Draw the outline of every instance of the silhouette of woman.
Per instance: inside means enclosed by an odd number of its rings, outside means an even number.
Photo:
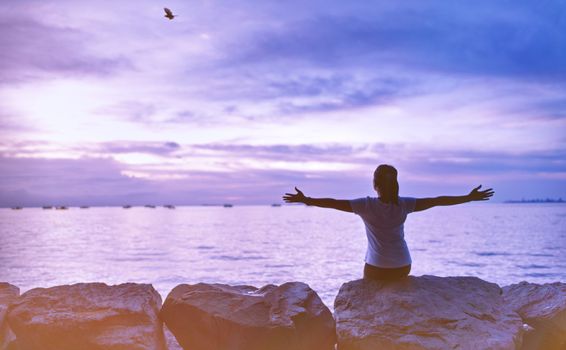
[[[411,268],[411,257],[404,236],[404,223],[409,213],[428,209],[437,206],[444,206],[455,205],[473,201],[481,201],[488,200],[495,192],[491,189],[480,191],[481,185],[473,189],[469,194],[461,196],[443,196],[432,198],[421,198],[399,197],[399,185],[397,179],[397,171],[393,166],[382,164],[375,169],[373,180],[373,185],[379,197],[369,197],[350,200],[340,200],[329,198],[315,198],[307,197],[295,186],[296,194],[286,193],[282,198],[288,203],[303,203],[307,205],[340,210],[354,213],[360,216],[364,223],[368,242],[364,271],[364,278],[382,280],[393,280],[407,276]]]

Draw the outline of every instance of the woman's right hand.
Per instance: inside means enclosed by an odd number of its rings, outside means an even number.
[[[479,186],[473,189],[468,195],[470,201],[483,201],[488,200],[493,196],[494,192],[492,188],[490,188],[486,190],[480,191],[481,186],[483,185],[479,185]]]
[[[295,189],[298,192],[295,194],[290,193],[286,193],[283,197],[284,201],[287,203],[306,203],[306,197],[296,186]]]

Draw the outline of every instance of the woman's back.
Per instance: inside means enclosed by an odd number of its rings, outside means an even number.
[[[380,267],[389,268],[395,268],[405,266],[411,264],[411,257],[406,243],[404,239],[404,223],[408,214],[414,210],[416,199],[412,198],[400,197],[397,204],[391,203],[384,203],[380,199],[373,197],[366,197],[349,201],[353,212],[362,218],[365,226],[368,242],[368,247],[365,260],[369,264]]]
[[[401,226],[405,221],[408,214],[414,210],[416,199],[407,197],[399,197],[399,204],[385,203],[378,198],[370,196],[349,201],[351,202],[353,212],[361,216],[364,221],[369,223],[376,228],[386,230]]]

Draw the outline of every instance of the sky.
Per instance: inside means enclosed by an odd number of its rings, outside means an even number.
[[[566,198],[566,0],[521,1],[479,0],[472,3],[435,0],[373,1],[279,1],[139,0],[135,1],[1,0],[0,9],[0,206],[166,204],[266,204],[280,202],[282,194],[297,186],[309,196],[351,199],[373,194],[372,171],[382,162],[398,168],[401,196],[464,195],[479,184],[495,189],[494,201],[527,198]],[[178,15],[172,22],[164,18],[163,6]]]

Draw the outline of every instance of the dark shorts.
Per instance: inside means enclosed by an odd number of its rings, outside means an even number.
[[[397,268],[382,268],[371,265],[366,263],[364,267],[364,279],[381,280],[394,280],[399,279],[405,277],[409,275],[411,269],[411,265],[409,265]]]

